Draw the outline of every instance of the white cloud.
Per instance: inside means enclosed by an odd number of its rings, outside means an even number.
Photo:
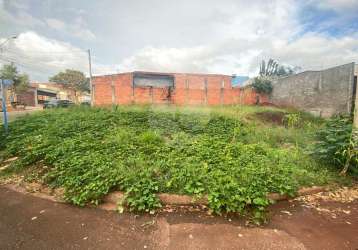
[[[80,28],[73,31],[75,32],[71,34],[74,36],[80,38],[83,40],[87,40],[88,41],[90,40],[94,40],[96,37],[92,31],[88,29],[82,29]]]
[[[157,0],[145,1],[134,0],[130,2],[113,1],[109,4],[90,5],[82,10],[78,9],[83,14],[73,15],[75,9],[70,11],[72,16],[53,15],[49,14],[44,27],[38,24],[41,34],[45,34],[49,26],[65,36],[72,44],[62,42],[44,37],[32,32],[24,32],[23,45],[19,46],[18,51],[22,51],[21,46],[29,47],[22,52],[24,63],[32,57],[34,63],[33,67],[39,67],[45,63],[52,69],[77,68],[86,72],[88,65],[86,52],[75,54],[71,51],[79,49],[72,45],[79,41],[74,37],[79,37],[87,48],[91,46],[95,55],[99,55],[103,64],[98,64],[97,57],[94,56],[94,74],[137,70],[187,72],[201,72],[250,75],[257,73],[258,65],[262,59],[273,58],[286,65],[299,66],[306,70],[332,66],[358,60],[358,33],[345,14],[349,12],[350,18],[356,16],[351,10],[355,8],[357,1],[324,1],[308,0],[303,3],[293,0],[248,1],[230,0],[206,0],[205,7],[198,1],[184,0],[174,4]],[[332,18],[328,18],[317,25],[314,32],[307,31],[302,15],[307,6],[312,7],[313,13],[326,9],[337,11]],[[338,36],[328,35],[327,30],[331,27],[340,29],[347,28]],[[33,55],[34,46],[43,51],[41,55]],[[108,65],[105,60],[112,62],[117,60],[118,65]],[[96,13],[88,11],[95,6],[99,9]],[[62,48],[64,52],[57,54],[53,52]],[[99,39],[95,36],[102,37],[107,39]],[[97,33],[92,32],[92,27]]]
[[[49,27],[57,30],[63,31],[65,30],[65,26],[66,26],[64,22],[58,19],[52,18],[49,18],[45,19],[46,22]]]
[[[68,43],[59,41],[54,39],[47,38],[31,31],[28,31],[20,34],[17,39],[12,41],[4,50],[1,57],[3,62],[13,61],[25,72],[29,73],[35,77],[31,80],[47,80],[48,77],[60,71],[67,69],[73,69],[82,71],[86,74],[88,74],[88,56],[86,51],[72,45]],[[110,70],[113,71],[115,67],[93,63],[93,70],[95,74],[98,73],[102,74]],[[3,37],[0,42],[5,40]]]
[[[46,21],[47,25],[51,28],[65,33],[71,36],[79,38],[86,41],[93,40],[96,38],[96,37],[91,30],[87,28],[87,24],[85,20],[84,19],[80,17],[76,17],[76,19],[70,24],[68,24],[61,20],[54,18],[47,18]]]
[[[273,58],[285,64],[293,66],[298,66],[306,70],[317,70],[342,64],[357,61],[358,57],[358,33],[353,35],[339,38],[335,38],[315,33],[309,33],[294,40],[275,38],[272,37],[268,38],[261,37],[253,40],[249,43],[244,39],[233,39],[225,41],[221,43],[192,48],[161,48],[147,47],[139,51],[135,54],[125,59],[120,66],[121,70],[130,70],[165,71],[187,72],[218,73],[230,74],[234,73],[253,76],[257,73],[259,62],[263,59]]]
[[[311,2],[321,8],[334,10],[337,11],[357,11],[358,9],[358,1],[356,0],[311,0]]]
[[[94,33],[89,29],[87,28],[87,24],[85,20],[80,16],[78,16],[75,20],[70,26],[69,31],[73,36],[80,38],[83,40],[94,40],[96,37]]]
[[[48,18],[45,20],[47,24],[50,28],[64,33],[71,36],[79,38],[86,41],[93,40],[97,37],[94,34],[91,30],[87,28],[87,25],[85,21],[81,17],[77,17],[71,24],[67,24],[63,21],[58,19],[52,18]]]
[[[122,61],[120,68],[124,70],[172,71],[181,72],[201,72],[252,75],[257,74],[259,62],[263,59],[273,58],[286,65],[298,66],[306,70],[313,69],[320,69],[358,60],[358,32],[341,37],[334,37],[321,33],[303,33],[304,29],[303,24],[300,23],[299,8],[295,1],[253,1],[248,2],[239,2],[230,7],[221,9],[218,5],[215,15],[217,21],[210,31],[212,38],[207,40],[206,45],[179,47],[146,46]],[[346,1],[345,5],[342,1],[337,8],[350,8],[353,1]],[[325,1],[332,6],[337,3],[333,1]]]
[[[25,11],[19,11],[15,14],[8,12],[3,9],[0,9],[0,20],[6,21],[12,24],[12,25],[16,25],[33,28],[37,26],[43,27],[46,24],[41,20],[34,17]]]
[[[29,5],[23,2],[15,0],[0,0],[0,21],[5,22],[16,27],[20,27],[28,29],[35,29],[39,28],[43,29],[47,27],[63,33],[69,36],[75,37],[80,39],[86,41],[94,40],[96,37],[94,33],[89,29],[86,21],[81,17],[81,13],[86,13],[82,10],[80,8],[69,23],[64,21],[57,18],[49,17],[45,18],[41,17],[35,17],[31,12]]]
[[[196,46],[186,47],[161,47],[147,46],[137,52],[124,60],[121,65],[121,69],[131,70],[135,69],[159,71],[194,72],[200,72],[223,73],[230,74],[234,73],[251,75],[255,73],[258,63],[265,55],[270,53],[274,48],[285,43],[300,32],[302,28],[297,20],[297,10],[293,1],[286,1],[280,0],[263,2],[254,0],[249,2],[229,1],[224,5],[218,2],[212,3],[215,7],[210,9],[213,11],[199,13],[204,17],[200,24],[195,27],[200,28],[207,23],[212,26],[208,32],[199,30],[196,32],[203,37],[208,37],[205,44]]]

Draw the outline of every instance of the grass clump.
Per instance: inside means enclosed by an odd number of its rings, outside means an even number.
[[[18,119],[10,124],[11,133],[7,136],[1,135],[1,151],[4,158],[17,155],[18,159],[8,171],[25,169],[30,166],[40,163],[46,167],[46,171],[42,171],[37,177],[52,187],[64,187],[65,197],[69,202],[79,205],[90,203],[98,204],[105,195],[112,190],[121,190],[126,192],[126,202],[131,209],[142,211],[152,211],[161,206],[155,193],[164,192],[186,194],[197,196],[208,195],[210,208],[217,213],[228,212],[245,212],[250,207],[258,217],[270,202],[266,197],[269,192],[294,195],[299,186],[330,183],[335,179],[334,174],[304,153],[304,146],[311,138],[311,133],[318,125],[310,119],[310,126],[287,127],[264,123],[258,119],[252,120],[252,114],[265,111],[265,108],[246,108],[241,107],[180,109],[176,108],[124,107],[111,109],[91,108],[76,108],[51,110]]]

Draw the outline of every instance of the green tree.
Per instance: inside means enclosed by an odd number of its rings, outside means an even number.
[[[261,77],[280,76],[286,76],[291,75],[295,73],[294,69],[288,66],[279,65],[279,63],[272,59],[269,59],[267,63],[266,63],[264,59],[260,64],[260,69],[259,73]]]
[[[278,67],[276,74],[278,76],[286,76],[291,75],[295,73],[293,69],[292,68],[287,66],[282,66],[282,65]]]
[[[27,74],[20,74],[17,69],[15,65],[13,63],[9,64],[4,64],[0,70],[0,78],[3,79],[9,79],[13,80],[13,85],[10,86],[10,90],[14,93],[18,94],[19,93],[26,91],[29,86],[29,78]]]
[[[273,88],[272,84],[270,80],[263,77],[256,77],[253,82],[252,85],[256,93],[263,94],[271,94]]]
[[[259,71],[260,76],[272,76],[277,74],[278,67],[278,63],[274,60],[273,59],[269,59],[267,63],[263,59],[260,65],[260,73]]]
[[[85,92],[89,92],[89,79],[85,76],[83,72],[75,70],[66,69],[64,72],[60,72],[53,76],[49,78],[49,81],[61,84],[66,87],[74,89],[76,91]]]

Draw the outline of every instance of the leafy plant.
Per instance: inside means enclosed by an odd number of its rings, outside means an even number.
[[[268,79],[260,77],[256,77],[253,82],[252,86],[257,93],[264,94],[270,94],[272,92],[273,88],[271,81]]]
[[[357,172],[358,162],[358,149],[357,151],[358,142],[354,140],[353,133],[353,127],[352,118],[344,116],[337,116],[327,121],[324,127],[317,133],[317,137],[318,141],[315,145],[313,153],[319,158],[324,161],[332,163],[338,167],[342,168],[341,173],[343,176],[349,169],[353,171]]]
[[[118,107],[111,109],[76,107],[77,108],[48,110],[18,119],[10,123],[10,135],[0,134],[0,148],[4,159],[13,156],[19,157],[10,169],[22,172],[30,171],[31,178],[43,181],[52,187],[64,187],[66,201],[80,206],[90,203],[99,204],[105,195],[113,190],[120,190],[126,193],[125,200],[120,202],[118,208],[122,211],[124,203],[132,210],[152,212],[161,205],[156,193],[166,192],[192,195],[196,197],[208,195],[210,208],[216,213],[231,212],[246,213],[251,210],[256,217],[262,217],[265,208],[270,202],[267,198],[267,193],[272,192],[294,195],[299,185],[321,183],[331,181],[330,172],[325,172],[319,167],[313,167],[315,162],[310,156],[305,156],[298,146],[305,145],[306,136],[305,130],[301,130],[300,143],[294,148],[284,146],[296,141],[298,137],[290,128],[260,126],[236,116],[239,109],[226,107],[225,111],[234,115],[226,115],[216,112],[204,112],[196,110],[192,112],[165,110],[154,110],[147,107]]]
[[[13,80],[13,84],[9,87],[12,91],[14,93],[18,93],[16,94],[23,92],[27,90],[29,85],[29,80],[28,75],[19,73],[16,67],[13,63],[9,64],[4,64],[0,70],[0,78],[3,79],[9,79]]]
[[[275,60],[271,59],[269,59],[266,65],[265,59],[264,61],[263,59],[260,65],[260,70],[259,72],[260,76],[269,76],[276,75],[278,70],[278,65],[279,65]]]
[[[297,127],[299,124],[301,120],[300,115],[299,113],[292,113],[288,114],[285,114],[284,119],[283,117],[283,122],[287,127],[292,128]]]
[[[291,75],[295,73],[295,70],[299,69],[299,67],[292,68],[289,66],[287,66],[279,65],[279,63],[272,59],[269,59],[266,64],[265,60],[262,60],[261,64],[260,62],[260,70],[259,72],[260,76],[264,77],[271,76],[286,76]]]

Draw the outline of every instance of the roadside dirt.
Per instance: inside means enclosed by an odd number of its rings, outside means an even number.
[[[254,114],[255,118],[256,118],[264,122],[266,122],[277,125],[282,126],[284,125],[283,120],[285,113],[284,112],[276,111],[267,111],[263,112],[259,112]]]
[[[89,208],[80,208],[43,199],[34,196],[13,191],[0,186],[0,249],[170,249],[358,249],[358,199],[347,202],[316,198],[319,204],[311,207],[310,202],[304,200],[288,201],[279,202],[271,207],[269,212],[270,222],[266,225],[259,227],[250,226],[245,219],[236,215],[223,217],[213,216],[204,211],[201,207],[193,208],[168,206],[156,215],[120,213]],[[327,210],[336,212],[333,217]]]

